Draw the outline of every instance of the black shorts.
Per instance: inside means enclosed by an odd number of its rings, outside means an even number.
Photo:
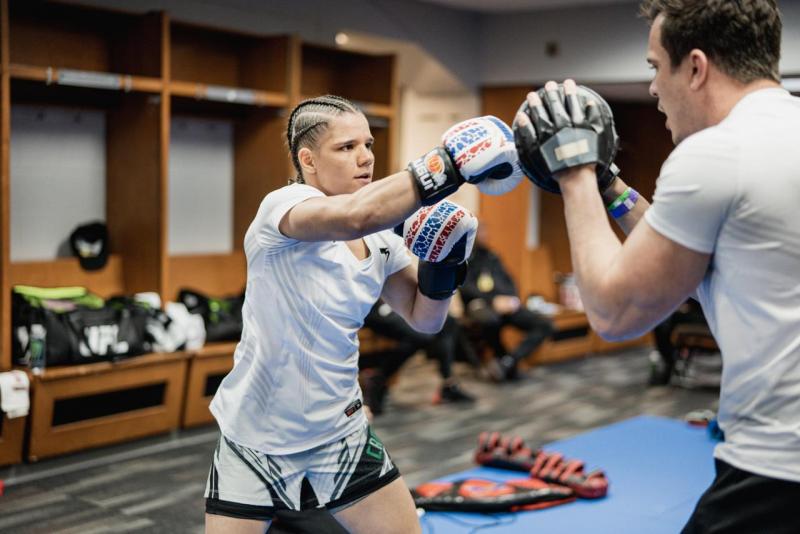
[[[715,460],[716,476],[712,484],[700,498],[692,515],[681,534],[800,534],[800,483],[770,478],[741,470],[718,459]]]
[[[337,441],[316,447],[307,451],[286,455],[268,455],[241,445],[221,435],[215,451],[205,493],[207,513],[246,519],[271,520],[278,510],[299,511],[324,507],[333,512],[352,504],[399,478],[399,473],[381,442],[367,425]]]

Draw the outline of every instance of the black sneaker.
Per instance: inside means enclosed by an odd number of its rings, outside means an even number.
[[[435,398],[433,402],[437,404],[444,403],[475,402],[475,398],[465,392],[456,384],[444,384]]]
[[[505,355],[500,358],[493,358],[489,363],[487,369],[488,372],[493,381],[498,382],[503,382],[516,377],[518,372],[517,369],[516,361],[511,355]]]
[[[648,379],[648,385],[653,386],[657,386],[668,385],[671,381],[672,370],[668,364],[658,351],[653,350],[648,356],[650,364],[650,373]]]

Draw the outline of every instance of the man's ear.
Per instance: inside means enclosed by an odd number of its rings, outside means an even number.
[[[299,149],[298,154],[298,159],[302,170],[304,175],[316,174],[316,168],[313,153],[308,147],[304,147]]]
[[[693,90],[698,90],[707,82],[709,73],[709,61],[707,56],[702,50],[694,49],[690,51],[687,61],[689,61],[691,70],[690,87]]]

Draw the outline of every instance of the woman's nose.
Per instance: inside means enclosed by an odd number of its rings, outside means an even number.
[[[365,146],[360,150],[359,156],[359,162],[358,160],[359,165],[363,166],[371,164],[374,160],[374,155],[370,149]]]

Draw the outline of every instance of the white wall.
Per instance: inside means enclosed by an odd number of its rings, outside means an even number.
[[[573,77],[585,83],[615,83],[650,80],[651,74],[644,60],[649,29],[645,20],[638,18],[638,3],[618,5],[551,10],[538,12],[493,14],[483,17],[480,41],[481,83],[485,85],[504,85],[541,82],[550,79]],[[800,74],[800,0],[785,0],[780,2],[784,22],[781,69],[784,74]],[[549,58],[544,51],[547,42],[558,43],[559,55]]]
[[[172,120],[170,131],[170,144],[168,202],[168,250],[170,254],[211,253],[227,253],[233,251],[233,123],[228,121],[178,117]]]
[[[644,58],[648,29],[643,20],[637,18],[637,4],[542,11],[537,13],[514,13],[490,15],[484,19],[481,40],[481,80],[487,85],[530,83],[572,76],[586,82],[630,81],[647,79],[649,73]],[[546,57],[545,48],[547,42],[558,43],[559,53],[554,57]]]
[[[791,75],[800,76],[800,1],[796,0],[781,0],[779,3],[783,18],[783,22],[781,72],[786,75]]]
[[[106,148],[105,115],[102,111],[70,109],[50,106],[14,106],[12,111],[11,160],[11,261],[47,260],[72,254],[65,242],[77,225],[97,220],[106,221]],[[168,250],[173,254],[230,252],[233,248],[233,126],[231,122],[177,117],[172,124],[169,170],[169,203]]]
[[[105,117],[103,112],[49,107],[14,105],[12,109],[10,159],[11,184],[10,223],[11,227],[10,254],[12,261],[50,260],[57,257],[60,248],[78,224],[105,219],[106,162],[105,157]],[[61,255],[71,255],[68,248],[60,250]]]
[[[441,136],[449,127],[458,122],[479,115],[480,103],[476,94],[469,92],[450,94],[421,94],[411,89],[406,89],[401,92],[401,100],[400,104],[401,116],[400,148],[399,152],[400,162],[404,165],[408,162],[419,157],[441,142]],[[474,186],[463,186],[451,199],[476,213],[478,209],[478,192]]]

